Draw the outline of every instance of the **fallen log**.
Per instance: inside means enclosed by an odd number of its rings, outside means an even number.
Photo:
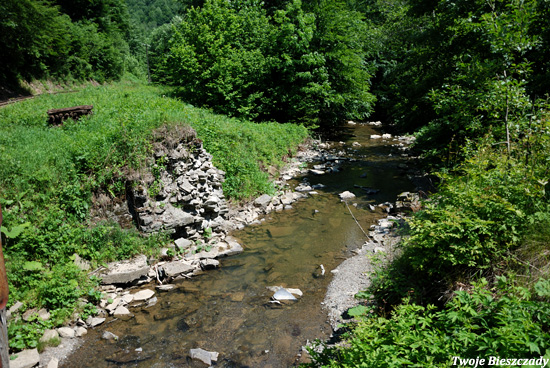
[[[93,105],[81,105],[83,106],[68,107],[70,108],[52,109],[47,111],[48,115],[48,123],[51,125],[60,125],[66,120],[70,118],[75,120],[79,119],[82,115],[88,115],[92,114]]]

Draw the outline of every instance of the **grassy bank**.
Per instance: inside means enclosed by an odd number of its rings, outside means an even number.
[[[107,222],[92,225],[89,221],[92,193],[102,191],[114,197],[124,194],[125,172],[145,166],[151,154],[151,132],[164,125],[190,125],[212,155],[215,165],[226,172],[225,194],[236,201],[274,190],[263,168],[282,165],[282,157],[290,156],[308,136],[308,131],[301,126],[272,123],[259,124],[220,116],[167,97],[168,90],[126,82],[110,86],[91,87],[75,93],[41,96],[5,107],[0,110],[0,199],[4,213],[3,241],[10,286],[10,305],[17,301],[24,302],[24,309],[45,307],[53,312],[50,321],[35,321],[29,324],[14,321],[10,325],[10,345],[15,348],[34,345],[42,330],[62,323],[76,309],[78,298],[86,298],[89,303],[80,303],[79,308],[85,315],[93,312],[93,304],[100,296],[93,290],[98,280],[91,280],[74,266],[73,259],[75,253],[96,265],[111,260],[126,258],[138,253],[152,253],[168,240],[161,235],[144,239],[135,231],[121,229],[118,224]],[[46,110],[77,105],[93,105],[93,115],[85,117],[78,122],[68,121],[61,127],[48,127]]]

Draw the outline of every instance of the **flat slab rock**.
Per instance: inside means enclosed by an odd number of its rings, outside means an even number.
[[[149,299],[154,296],[155,292],[151,290],[148,289],[142,290],[132,295],[134,296],[133,301],[143,301]]]
[[[201,361],[202,362],[210,366],[213,362],[217,362],[219,353],[217,352],[211,352],[198,348],[196,349],[190,349],[190,353],[189,354],[192,359]]]
[[[39,364],[40,358],[39,354],[37,349],[33,349],[29,350],[25,350],[13,355],[17,356],[12,361],[10,357],[10,368],[30,368],[35,366]]]
[[[141,255],[130,260],[121,262],[115,262],[108,264],[107,269],[101,276],[102,280],[102,284],[126,284],[136,280],[148,274],[149,268],[147,262],[147,258],[145,255]]]
[[[191,264],[186,262],[178,261],[172,261],[161,266],[168,277],[174,277],[182,274],[186,274],[191,272],[196,268]]]

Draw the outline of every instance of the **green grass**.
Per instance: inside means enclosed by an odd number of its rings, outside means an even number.
[[[61,323],[74,309],[78,298],[92,294],[95,283],[72,265],[73,254],[77,253],[94,265],[117,259],[127,258],[138,253],[152,254],[168,240],[164,235],[143,238],[134,230],[125,230],[110,221],[93,224],[89,221],[92,194],[97,190],[115,195],[122,194],[124,189],[124,174],[129,168],[138,169],[146,165],[152,152],[153,131],[163,126],[188,125],[195,129],[206,150],[212,154],[215,165],[226,172],[225,193],[231,199],[240,201],[275,189],[262,167],[281,166],[282,158],[293,154],[310,133],[302,126],[271,123],[258,124],[214,114],[168,97],[169,91],[162,88],[126,82],[110,86],[89,87],[75,93],[38,96],[0,109],[0,203],[4,211],[3,240],[10,287],[10,304],[19,299],[28,307],[46,307],[57,312],[56,323]],[[68,121],[58,128],[47,125],[47,109],[93,104],[93,115],[84,117],[77,122]],[[18,349],[36,339],[25,334],[13,332],[9,344]],[[24,331],[33,329],[14,325],[12,331]]]

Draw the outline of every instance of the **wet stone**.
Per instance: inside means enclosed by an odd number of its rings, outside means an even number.
[[[217,362],[219,353],[207,351],[200,348],[196,349],[190,349],[190,351],[189,355],[191,359],[198,360],[208,365],[212,365],[213,362]]]

